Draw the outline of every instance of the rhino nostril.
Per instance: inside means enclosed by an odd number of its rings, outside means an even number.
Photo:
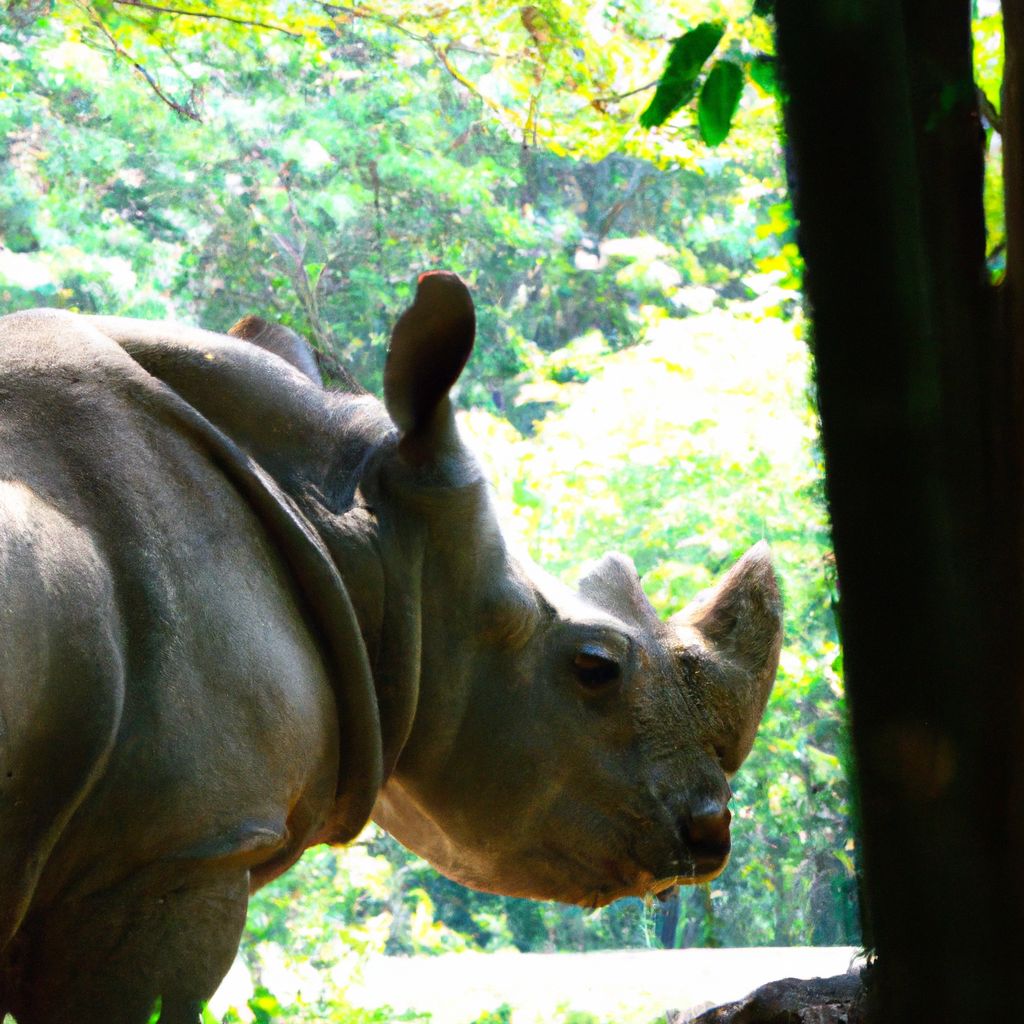
[[[715,804],[695,809],[682,821],[682,832],[688,846],[696,856],[721,857],[728,853],[730,848],[730,831],[731,813],[726,806]]]

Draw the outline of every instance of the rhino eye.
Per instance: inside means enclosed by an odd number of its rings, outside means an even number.
[[[573,668],[577,681],[585,688],[593,691],[605,688],[619,679],[621,670],[618,662],[606,655],[586,650],[581,650],[575,656],[573,662]]]

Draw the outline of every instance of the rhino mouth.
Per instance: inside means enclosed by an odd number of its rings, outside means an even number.
[[[660,833],[660,840],[649,832],[638,841],[627,846],[628,859],[635,865],[635,892],[621,894],[659,897],[678,886],[703,884],[712,880],[723,872],[728,863],[731,850],[731,839],[727,826],[712,837],[695,835],[693,827],[686,824],[685,820]]]
[[[729,860],[728,848],[714,856],[686,851],[661,862],[661,868],[645,867],[642,858],[631,852],[621,860],[606,858],[598,862],[589,861],[583,856],[549,844],[545,850],[544,860],[549,870],[551,893],[540,898],[552,898],[594,909],[604,906],[616,900],[627,897],[668,899],[678,886],[702,884],[715,878],[723,871]]]
[[[622,896],[632,895],[644,897],[652,896],[663,900],[671,897],[673,890],[681,886],[696,885],[708,882],[720,875],[728,863],[728,853],[715,862],[703,858],[699,862],[688,861],[678,867],[677,873],[666,875],[656,873],[644,872],[634,887],[634,891],[620,894]]]
[[[649,893],[659,898],[668,898],[674,888],[686,885],[696,885],[708,882],[719,876],[727,865],[729,857],[726,853],[720,860],[715,863],[704,861],[692,866],[690,870],[684,873],[665,877],[651,883],[648,889]]]

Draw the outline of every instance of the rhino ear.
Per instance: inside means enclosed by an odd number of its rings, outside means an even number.
[[[642,588],[639,575],[631,559],[619,553],[609,553],[592,565],[581,579],[578,590],[582,597],[625,622],[647,629],[660,627],[660,621]]]
[[[384,371],[384,397],[388,412],[401,434],[400,451],[415,462],[429,461],[448,440],[453,430],[449,391],[460,375],[471,353],[475,331],[475,312],[468,288],[454,272],[434,271],[420,276],[413,305],[402,314],[393,331]]]
[[[782,643],[782,603],[768,545],[763,541],[749,550],[714,587],[700,595],[686,609],[669,619],[669,627],[683,638],[695,630],[707,649],[711,670],[703,677],[708,691],[708,703],[717,721],[723,764],[728,772],[735,771],[750,749],[775,678]]]

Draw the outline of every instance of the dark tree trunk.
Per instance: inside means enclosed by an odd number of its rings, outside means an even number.
[[[806,275],[840,591],[840,612],[860,799],[869,937],[879,952],[879,1020],[932,1022],[1017,1019],[1024,958],[1024,523],[1022,406],[1022,211],[1019,207],[1020,68],[1008,60],[1013,82],[1006,96],[1003,127],[1008,173],[1008,274],[1000,289],[989,284],[985,268],[981,128],[971,74],[970,0],[777,0],[778,46],[787,93],[786,124],[796,178],[795,200]],[[1020,0],[1006,4],[1008,35],[1021,20]]]
[[[680,895],[677,888],[666,902],[662,903],[660,919],[658,925],[658,937],[662,948],[669,949],[676,948],[678,930],[680,915]]]

